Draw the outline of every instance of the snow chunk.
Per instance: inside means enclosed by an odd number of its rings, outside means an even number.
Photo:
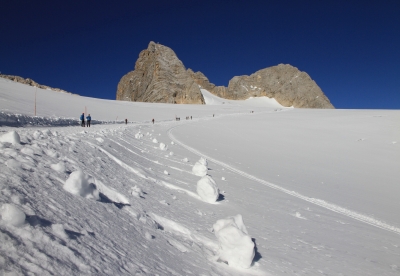
[[[174,152],[170,152],[169,155],[172,156],[174,155]]]
[[[139,132],[135,134],[135,138],[137,139],[141,139],[143,136],[144,135],[140,132]]]
[[[211,176],[206,175],[201,178],[197,183],[197,191],[198,195],[202,198],[203,201],[210,203],[215,203],[219,196],[219,190],[217,186],[215,181],[213,180]]]
[[[12,169],[18,170],[17,169],[21,168],[22,164],[21,166],[21,163],[14,159],[10,159],[5,162],[6,166]]]
[[[225,181],[227,179],[225,177],[221,177],[221,180]]]
[[[185,162],[189,162],[188,158],[183,158],[182,161]]]
[[[55,224],[51,225],[52,230],[54,235],[61,239],[66,240],[69,238],[65,231],[64,226],[61,224]]]
[[[19,208],[12,204],[3,204],[0,210],[2,221],[9,225],[12,225],[18,227],[23,225],[25,221],[26,216],[24,212],[19,209]]]
[[[136,197],[139,198],[139,197],[143,197],[143,193],[140,187],[137,187],[135,184],[135,186],[131,188],[131,194]]]
[[[208,168],[207,167],[207,163],[206,159],[202,158],[200,160],[195,163],[192,169],[192,172],[196,175],[202,177],[206,175],[207,175]]]
[[[251,238],[248,234],[247,230],[243,222],[242,216],[240,214],[236,215],[236,216],[218,220],[213,226],[214,232],[219,241],[219,258],[220,260],[228,262],[229,266],[240,268],[249,268],[255,255],[254,243]]]
[[[60,163],[50,165],[50,167],[54,170],[58,172],[65,172],[65,165],[63,161],[59,162]]]
[[[154,138],[152,141],[154,143],[158,143],[157,139]]]
[[[86,175],[80,170],[71,173],[69,177],[66,181],[63,187],[65,190],[75,195],[78,195],[89,199],[93,199],[98,200],[100,199],[98,190],[97,190],[95,185],[91,182],[89,181],[93,180]]]
[[[172,140],[171,143],[171,145],[174,145],[175,144]]]
[[[20,144],[20,138],[19,134],[15,131],[10,131],[12,132],[9,132],[0,136],[0,142],[5,143],[10,143],[14,145],[16,145]]]
[[[164,174],[169,175],[168,171],[164,170]]]
[[[159,148],[160,146],[160,149],[165,151],[165,149],[166,151],[168,147],[163,143],[160,143]]]
[[[145,236],[146,240],[150,240],[149,241],[153,239],[153,237],[150,233],[146,232],[145,231]]]
[[[205,166],[209,166],[208,165],[207,159],[206,159],[202,157],[201,157],[199,161],[197,162]]]

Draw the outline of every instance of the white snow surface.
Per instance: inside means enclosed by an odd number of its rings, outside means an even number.
[[[20,137],[19,143],[8,138],[0,142],[0,275],[11,275],[338,275],[400,275],[400,203],[399,199],[400,189],[400,110],[323,110],[282,108],[256,98],[245,101],[231,101],[215,98],[221,104],[201,105],[176,105],[122,102],[89,98],[46,90],[37,89],[37,117],[33,116],[35,88],[0,78],[0,137],[13,131]],[[214,179],[226,179],[217,183],[222,195],[216,205],[204,202],[197,192],[199,177],[192,173],[192,160],[207,159],[206,172]],[[85,109],[92,115],[92,128],[81,128],[78,118]],[[151,141],[156,134],[159,141],[173,145],[173,156],[162,150]],[[230,225],[226,233],[215,231],[216,224]],[[193,120],[175,121],[175,117],[193,116]],[[241,213],[243,225],[235,217]],[[125,117],[131,123],[124,125]]]

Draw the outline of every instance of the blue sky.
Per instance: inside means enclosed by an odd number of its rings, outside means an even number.
[[[173,49],[185,66],[204,73],[213,84],[226,86],[233,76],[251,74],[258,70],[281,63],[290,64],[309,74],[331,101],[336,108],[372,109],[400,109],[400,0],[363,1],[321,0],[309,1],[267,1],[182,0],[146,1],[127,0],[113,1],[92,0],[78,1],[60,1],[54,0],[28,1],[13,0],[2,3],[0,21],[0,73],[31,78],[39,83],[63,89],[80,95],[108,99],[115,99],[117,84],[122,76],[132,70],[141,50],[145,49],[150,41],[158,42]]]

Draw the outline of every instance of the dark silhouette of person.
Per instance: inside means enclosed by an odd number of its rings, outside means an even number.
[[[84,113],[82,113],[81,117],[80,115],[81,125],[83,127],[85,127]]]
[[[91,117],[89,113],[87,117],[86,116],[87,121],[87,125],[85,126],[90,127],[91,119]]]
[[[155,121],[153,117],[152,122],[154,125],[154,121]]]
[[[126,125],[128,120],[126,119],[125,119],[125,120]]]

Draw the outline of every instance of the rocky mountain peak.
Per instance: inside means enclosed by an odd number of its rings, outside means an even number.
[[[205,102],[198,86],[190,76],[183,64],[178,58],[171,48],[150,41],[147,49],[141,51],[135,65],[135,69],[124,76],[122,78],[118,85],[117,92],[117,100],[122,100],[144,102],[173,103],[200,104]]]
[[[147,49],[141,52],[135,66],[135,70],[130,72],[121,79],[117,91],[117,100],[174,103],[204,103],[199,86],[222,98],[237,100],[242,100],[252,97],[266,96],[270,98],[274,98],[282,105],[287,107],[308,108],[335,108],[319,87],[308,74],[288,64],[281,64],[260,70],[250,75],[236,76],[229,81],[228,87],[213,85],[203,73],[195,72],[191,69],[186,70],[183,64],[177,57],[173,50],[158,43],[150,42]]]

